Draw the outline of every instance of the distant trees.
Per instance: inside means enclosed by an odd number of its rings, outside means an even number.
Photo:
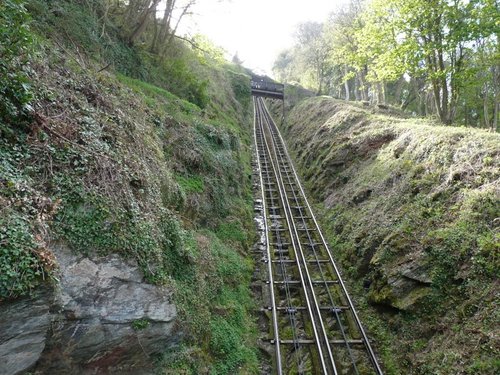
[[[244,61],[242,61],[239,57],[237,52],[236,52],[232,59],[232,63],[238,65],[242,65]]]
[[[313,81],[316,84],[318,93],[323,93],[324,82],[327,76],[329,64],[328,63],[328,58],[331,51],[331,47],[326,34],[323,30],[324,25],[316,22],[308,22],[300,24],[296,35],[299,45],[299,49],[303,51],[303,57],[308,64]]]
[[[316,90],[320,95],[324,90],[325,82],[329,75],[328,71],[329,67],[328,59],[331,51],[331,46],[323,31],[324,25],[316,22],[307,22],[299,25],[296,34],[297,45],[293,49],[284,51],[279,55],[276,61],[274,70],[279,79],[286,81],[297,81]]]
[[[456,123],[498,129],[499,123],[500,52],[499,48],[500,12],[498,1],[491,0],[376,0],[366,3],[361,0],[353,0],[349,5],[331,15],[321,28],[321,32],[312,35],[315,42],[305,45],[299,41],[293,49],[293,54],[281,55],[273,68],[279,79],[291,74],[298,82],[306,83],[295,77],[309,73],[300,67],[318,65],[317,57],[309,53],[310,45],[327,42],[321,72],[328,72],[323,79],[327,84],[308,85],[330,94],[347,99],[368,100],[375,103],[389,103],[421,115],[434,115],[446,124]],[[296,63],[301,59],[309,63]]]

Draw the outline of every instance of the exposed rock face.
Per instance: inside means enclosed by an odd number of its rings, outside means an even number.
[[[131,261],[126,261],[115,255],[98,258],[91,258],[74,255],[69,249],[59,246],[54,249],[60,267],[59,284],[54,294],[40,293],[30,299],[24,299],[0,306],[0,374],[17,374],[29,369],[36,373],[81,374],[126,373],[148,373],[151,369],[150,355],[164,350],[177,342],[180,334],[173,332],[177,313],[171,299],[171,290],[145,283],[136,264]]]
[[[377,269],[378,273],[373,285],[368,296],[369,301],[379,304],[384,304],[400,310],[409,310],[421,298],[430,293],[431,279],[429,272],[429,265],[426,263],[425,256],[422,252],[418,252],[404,258],[394,264],[386,265],[382,267],[379,260],[380,251],[371,260],[371,266]]]
[[[51,296],[50,291],[37,291],[30,297],[20,299],[13,303],[4,303],[0,304],[0,374],[17,374],[30,367],[35,364],[44,349],[47,333],[50,326],[51,319],[49,311]]]

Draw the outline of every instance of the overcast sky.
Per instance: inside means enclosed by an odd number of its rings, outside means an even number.
[[[274,61],[280,51],[292,45],[294,39],[293,35],[297,24],[307,21],[325,21],[329,13],[339,7],[343,0],[225,0],[199,0],[195,9],[196,15],[184,21],[181,33],[193,34],[200,33],[206,35],[217,45],[221,46],[227,51],[229,59],[237,52],[244,65],[257,71],[272,74],[271,69]]]

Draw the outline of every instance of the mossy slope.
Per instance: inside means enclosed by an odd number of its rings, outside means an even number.
[[[284,132],[306,184],[314,199],[322,204],[319,209],[336,257],[341,264],[362,310],[365,322],[378,339],[377,344],[388,373],[423,374],[493,374],[498,372],[498,312],[496,308],[499,270],[500,162],[500,135],[477,130],[438,126],[423,120],[405,119],[378,109],[349,104],[326,97],[308,99],[297,106],[290,113]]]
[[[206,92],[210,99],[203,108],[155,85],[124,74],[126,69],[103,68],[107,63],[88,46],[64,45],[62,24],[55,22],[46,34],[38,34],[29,68],[29,77],[34,96],[32,116],[23,127],[2,122],[0,142],[0,303],[6,303],[37,288],[50,288],[58,283],[50,277],[57,265],[51,251],[52,244],[59,242],[67,244],[73,251],[93,256],[115,253],[138,262],[148,282],[172,288],[180,316],[179,330],[185,333],[183,345],[155,360],[161,373],[209,373],[214,374],[255,373],[257,369],[255,326],[250,313],[253,308],[249,285],[253,267],[245,253],[252,238],[246,234],[253,229],[250,179],[250,95],[247,83],[250,79],[236,66],[215,63],[208,58],[203,62],[195,60],[206,83]],[[87,17],[93,17],[84,6],[60,1],[56,5],[72,6]],[[69,13],[50,8],[51,16],[66,17]],[[119,63],[137,65],[130,58],[131,50]],[[37,9],[37,22],[44,23],[45,13]],[[44,8],[48,2],[37,1],[30,3]],[[79,28],[92,27],[91,23],[77,23]],[[121,48],[111,37],[112,47]]]

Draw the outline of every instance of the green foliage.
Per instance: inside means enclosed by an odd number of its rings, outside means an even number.
[[[348,100],[354,99],[379,104],[392,104],[406,110],[410,113],[426,116],[431,114],[448,125],[455,122],[459,125],[498,128],[498,89],[500,78],[498,64],[500,51],[498,47],[498,3],[492,0],[482,1],[373,0],[365,1],[351,0],[335,12],[321,25],[299,25],[297,29],[298,42],[291,48],[280,53],[273,67],[274,72],[280,79],[291,83],[296,82],[315,90],[324,83],[323,93]]]
[[[13,132],[7,125],[19,125],[26,117],[31,109],[29,104],[33,97],[31,86],[27,75],[30,52],[30,47],[32,43],[32,36],[28,26],[29,16],[24,6],[24,1],[18,0],[5,0],[0,3],[0,134]]]
[[[209,82],[201,72],[196,71],[192,66],[198,64],[196,55],[184,45],[174,41],[170,47],[172,56],[164,58],[150,53],[139,46],[133,46],[124,40],[119,27],[110,19],[98,16],[106,11],[100,8],[100,4],[96,3],[89,7],[76,2],[57,0],[50,2],[46,0],[29,0],[29,8],[35,21],[36,28],[40,33],[62,40],[69,50],[77,50],[76,55],[81,65],[85,66],[87,59],[95,59],[111,66],[118,72],[129,77],[158,86],[196,105],[200,108],[205,108],[209,100],[207,90]]]
[[[332,49],[332,44],[326,32],[326,25],[316,22],[306,22],[298,25],[296,34],[298,42],[293,48],[283,51],[278,57],[273,67],[273,72],[277,75],[280,80],[290,83],[298,82],[308,88],[320,94],[326,93],[325,87],[328,82],[331,71],[331,65],[329,59]]]
[[[36,255],[37,245],[32,232],[32,228],[28,220],[21,215],[11,211],[4,211],[0,220],[0,301],[4,299],[11,298],[26,294],[38,284],[44,273],[43,267],[39,259]]]
[[[210,323],[211,337],[209,346],[216,359],[214,365],[210,371],[211,375],[231,374],[238,366],[244,363],[251,363],[255,366],[257,362],[255,352],[248,348],[242,338],[242,327],[246,322],[238,321],[233,322],[225,317],[215,317]]]
[[[45,37],[53,37],[70,50],[78,50],[77,55],[79,59],[84,57],[97,59],[110,64],[119,72],[136,78],[145,79],[148,70],[139,49],[126,44],[121,37],[118,29],[108,20],[104,25],[100,22],[105,19],[97,16],[105,11],[101,7],[103,2],[98,1],[91,4],[98,7],[94,12],[90,6],[84,6],[78,2],[63,0],[27,0],[26,5],[33,18],[33,25],[35,30]],[[84,59],[80,64],[86,64]]]
[[[123,75],[118,73],[117,76],[118,80],[138,93],[144,93],[146,101],[150,107],[155,107],[157,99],[164,99],[168,100],[166,106],[170,113],[174,113],[180,109],[184,113],[189,115],[193,114],[197,114],[200,112],[200,108],[193,104],[160,87],[154,85],[140,80]]]
[[[199,256],[197,247],[193,239],[190,234],[182,229],[179,221],[164,217],[161,224],[161,231],[163,235],[162,248],[163,266],[165,270],[165,277],[171,277],[180,282],[193,282],[196,272],[192,263],[194,259]]]
[[[67,241],[73,249],[87,254],[90,250],[105,254],[111,252],[116,252],[128,257],[132,257],[137,260],[148,280],[153,283],[163,284],[171,277],[190,277],[192,271],[189,266],[189,244],[183,240],[184,233],[175,217],[167,210],[162,210],[157,221],[152,220],[135,211],[123,209],[112,204],[104,198],[94,194],[83,193],[77,190],[73,190],[65,194],[65,204],[55,217],[54,231]]]
[[[228,72],[231,74],[231,85],[236,99],[245,106],[249,104],[251,100],[251,93],[249,81],[247,76],[243,74],[238,73],[234,73],[231,71]]]
[[[249,171],[249,136],[242,120],[249,109],[248,76],[227,71],[227,66],[215,62],[217,56],[200,55],[175,39],[164,58],[150,53],[139,42],[132,46],[122,40],[115,15],[106,17],[100,1],[30,0],[29,10],[33,17],[33,29],[39,34],[40,48],[33,64],[38,107],[42,112],[33,136],[14,139],[15,144],[0,144],[0,208],[2,212],[0,249],[8,258],[2,265],[0,280],[4,289],[4,276],[13,286],[6,293],[14,297],[28,293],[48,271],[39,255],[39,229],[51,240],[64,243],[74,252],[90,256],[116,254],[136,261],[148,282],[170,287],[182,318],[181,329],[187,334],[179,349],[167,354],[160,370],[169,373],[203,373],[211,369],[219,374],[231,374],[240,369],[247,373],[257,373],[255,324],[250,314],[253,309],[249,285],[253,267],[240,253],[247,244],[245,227],[252,228],[249,179],[241,177]],[[135,330],[146,329],[148,322],[141,319],[130,323]],[[235,347],[232,353],[228,350],[217,324]],[[31,271],[17,274],[19,264]],[[199,228],[217,228],[217,234]],[[237,220],[225,216],[232,211]],[[215,96],[208,102],[208,92]],[[46,220],[39,226],[38,218]],[[14,207],[12,213],[5,208]]]
[[[474,361],[475,362],[466,369],[466,375],[480,374],[489,375],[497,374],[500,370],[500,360],[497,358],[482,358]]]
[[[8,298],[14,298],[28,294],[44,280],[48,279],[52,276],[53,260],[45,248],[43,232],[46,227],[46,220],[51,217],[49,213],[52,202],[31,187],[32,181],[30,175],[36,169],[31,165],[25,166],[31,155],[31,151],[24,142],[25,138],[19,134],[13,139],[0,138],[0,281],[0,300]],[[41,206],[44,211],[42,215],[39,211]],[[14,143],[16,139],[20,143]]]
[[[85,253],[93,249],[101,252],[110,250],[115,251],[120,248],[120,239],[116,237],[116,233],[119,227],[118,223],[113,221],[111,210],[103,199],[95,195],[85,194],[80,190],[75,190],[67,193],[64,205],[55,218],[55,229],[67,239],[72,248]],[[71,198],[69,194],[73,195]]]
[[[176,58],[165,61],[163,65],[162,75],[169,78],[166,84],[166,88],[170,91],[203,109],[207,106],[209,99],[207,89],[209,82],[196,74],[191,70],[189,68],[185,59]]]
[[[150,323],[147,319],[137,319],[132,322],[132,328],[137,331],[143,330],[149,327]]]
[[[201,177],[202,176],[198,176],[194,175],[196,176],[186,176],[188,177],[181,176],[177,176],[176,179],[179,184],[184,190],[187,193],[201,193],[203,192],[205,188],[203,180]]]
[[[244,245],[248,241],[248,237],[246,232],[242,227],[240,221],[232,221],[226,222],[221,223],[217,229],[216,233],[219,238],[224,241],[226,240],[231,241],[238,242]]]
[[[493,191],[485,191],[481,192],[469,193],[461,204],[452,209],[458,213],[458,218],[448,225],[436,230],[429,232],[426,241],[427,249],[432,267],[433,286],[446,293],[463,265],[472,261],[472,272],[470,278],[499,278],[500,260],[497,253],[499,245],[494,233],[493,224],[499,213],[498,202]]]
[[[218,65],[222,65],[227,62],[224,56],[225,52],[222,48],[217,46],[210,40],[205,36],[201,34],[196,34],[193,39],[193,42],[199,47],[194,51],[197,55],[201,62],[204,64],[214,63]]]

